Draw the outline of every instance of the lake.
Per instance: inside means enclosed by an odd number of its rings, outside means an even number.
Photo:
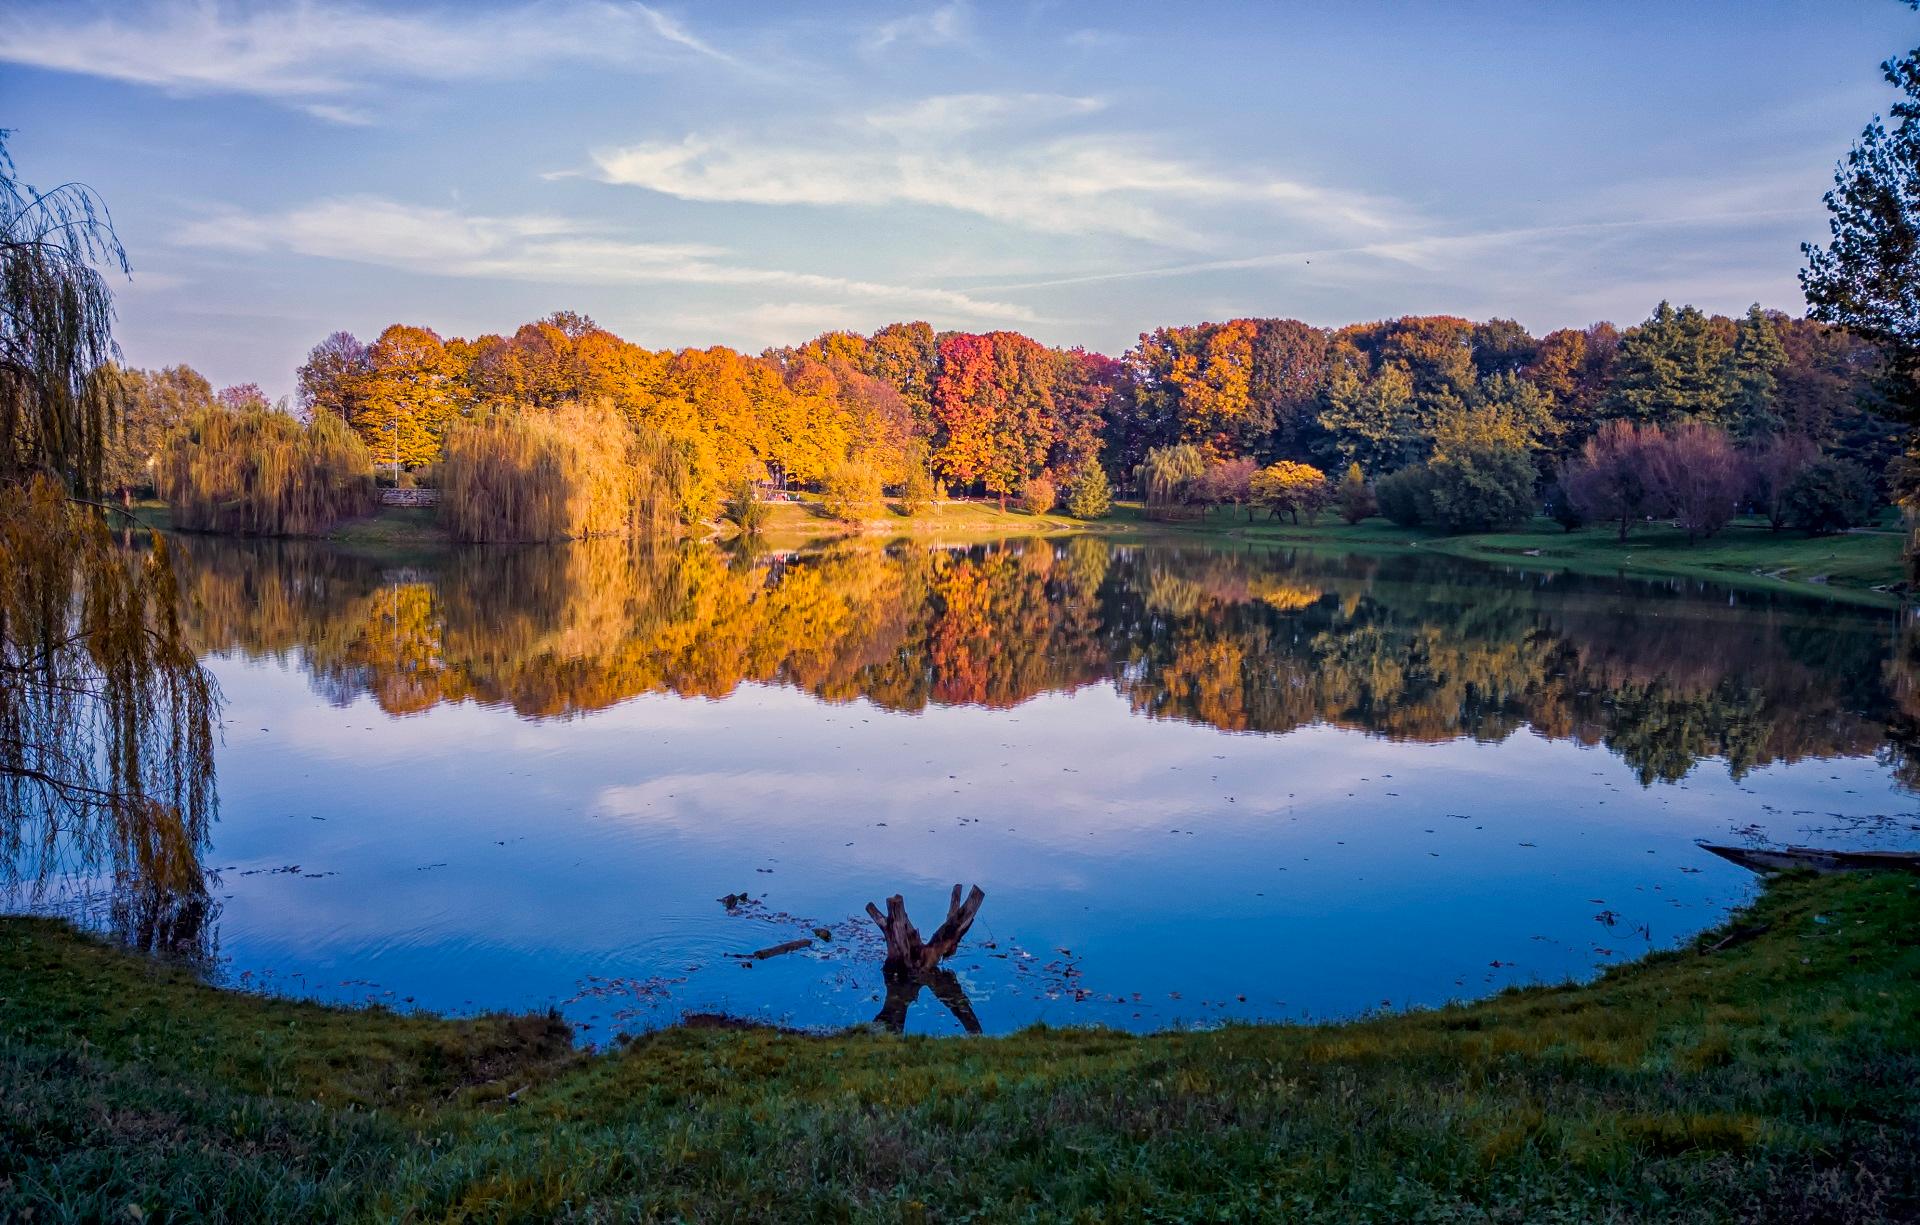
[[[219,982],[315,998],[462,1013],[559,1007],[591,1043],[709,1012],[812,1028],[869,1022],[884,1002],[878,935],[862,908],[898,891],[924,933],[940,921],[955,882],[985,890],[981,916],[950,967],[983,1029],[1096,1024],[1140,1030],[1236,1020],[1329,1018],[1478,997],[1510,985],[1587,978],[1609,964],[1682,943],[1752,894],[1754,878],[1694,846],[1696,838],[1903,848],[1914,844],[1912,638],[1900,614],[1765,592],[1496,568],[1431,556],[1346,556],[1264,546],[1110,542],[1090,537],[950,547],[862,544],[753,556],[704,544],[648,549],[615,542],[457,552],[400,564],[315,544],[182,538],[174,543],[191,630],[225,695],[217,817],[202,852],[214,903],[176,938]],[[71,862],[56,878],[14,882],[5,905],[116,923],[106,881]],[[907,1010],[908,1031],[958,1032],[956,1012],[928,995]],[[761,961],[742,955],[804,937],[812,946]]]

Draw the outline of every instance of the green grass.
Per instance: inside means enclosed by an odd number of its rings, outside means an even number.
[[[1252,1026],[1138,1037],[1104,1031],[1034,1030],[994,1040],[673,1030],[644,1037],[611,1054],[574,1053],[561,1026],[544,1017],[459,1021],[335,1009],[218,991],[42,920],[0,920],[0,1219],[160,1219],[1237,1220],[1891,1220],[1920,1212],[1920,886],[1908,875],[1783,879],[1735,922],[1764,932],[1716,952],[1699,945],[1611,971],[1589,986],[1516,990],[1481,1003],[1329,1026]]]

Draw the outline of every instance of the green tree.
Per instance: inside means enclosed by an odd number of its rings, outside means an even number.
[[[1779,384],[1778,373],[1787,364],[1787,354],[1774,319],[1755,302],[1739,323],[1728,369],[1730,423],[1735,435],[1743,441],[1769,437],[1781,429],[1782,419],[1778,403]]]
[[[1872,485],[1864,471],[1844,461],[1821,459],[1806,465],[1787,486],[1784,496],[1786,519],[1789,524],[1813,534],[1825,534],[1845,530],[1865,522],[1871,513]]]
[[[1097,463],[1090,463],[1083,466],[1075,475],[1068,488],[1066,510],[1070,516],[1083,520],[1091,520],[1103,517],[1110,511],[1112,504],[1112,489],[1103,467]]]
[[[1454,415],[1443,422],[1436,433],[1434,452],[1427,465],[1430,499],[1435,520],[1447,530],[1457,532],[1498,530],[1524,522],[1534,514],[1536,473],[1525,433],[1504,413],[1483,407]]]
[[[1690,305],[1676,310],[1663,300],[1648,320],[1627,332],[1621,341],[1609,403],[1611,415],[1658,425],[1686,415],[1719,422],[1728,406],[1726,375],[1727,345],[1705,314]]]
[[[118,398],[121,415],[120,427],[109,434],[104,459],[102,490],[117,492],[126,501],[137,491],[152,490],[155,482],[154,460],[170,432],[216,404],[213,391],[206,379],[184,364],[156,371],[124,369],[110,363],[98,373],[111,384],[104,392]]]
[[[743,476],[733,485],[722,505],[722,518],[733,525],[742,536],[753,536],[763,530],[770,515],[770,507],[759,498],[754,483],[750,478]]]
[[[1358,462],[1366,469],[1377,471],[1396,468],[1423,458],[1425,430],[1415,400],[1413,378],[1405,366],[1391,362],[1370,375],[1364,370],[1364,357],[1350,351],[1346,358],[1332,365],[1317,423],[1326,433],[1325,449],[1343,465]]]

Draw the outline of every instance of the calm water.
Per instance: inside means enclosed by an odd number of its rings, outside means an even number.
[[[403,568],[316,547],[186,540],[180,562],[193,626],[226,695],[220,815],[205,853],[218,907],[196,939],[223,980],[314,997],[461,1012],[559,1005],[592,1042],[710,1010],[814,1027],[869,1021],[881,1006],[880,948],[861,907],[899,891],[924,932],[939,922],[952,884],[979,884],[988,900],[954,967],[988,1031],[1042,1022],[1152,1028],[1236,1018],[1325,1017],[1483,995],[1511,983],[1562,980],[1687,939],[1751,893],[1751,877],[1692,846],[1695,838],[1906,847],[1920,841],[1908,776],[1908,633],[1893,613],[1704,587],[1541,575],[1435,559],[1339,557],[1281,550],[1030,541],[968,548],[848,547],[749,559],[704,546],[649,552],[614,544],[474,552]],[[95,902],[84,875],[12,894],[11,905],[74,909]],[[808,950],[755,963],[732,957],[811,933],[834,933]],[[922,996],[908,1029],[957,1030],[945,1007]]]

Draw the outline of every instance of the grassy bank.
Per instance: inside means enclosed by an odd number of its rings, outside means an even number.
[[[1167,532],[1361,552],[1398,552],[1415,549],[1475,560],[1588,573],[1691,578],[1742,586],[1796,590],[1851,602],[1892,606],[1901,597],[1882,589],[1902,582],[1901,532],[1892,526],[1816,538],[1794,531],[1773,532],[1760,520],[1741,519],[1713,538],[1689,543],[1682,532],[1666,524],[1638,526],[1624,543],[1606,528],[1588,527],[1569,533],[1545,518],[1510,532],[1449,536],[1430,529],[1400,527],[1378,517],[1353,526],[1325,517],[1313,527],[1262,519],[1249,522],[1242,513],[1224,509],[1201,521],[1160,525]],[[1127,506],[1117,513],[1137,517],[1137,510]]]
[[[1576,987],[1517,990],[1479,1004],[1331,1026],[1251,1027],[1140,1037],[1093,1031],[1038,1031],[978,1040],[671,1030],[602,1056],[574,1053],[560,1024],[538,1017],[458,1021],[332,1009],[218,991],[40,920],[0,920],[0,1219],[165,1219],[616,1218],[933,1220],[1124,1219],[1886,1220],[1920,1215],[1920,883],[1886,875],[1780,881],[1730,929]]]

